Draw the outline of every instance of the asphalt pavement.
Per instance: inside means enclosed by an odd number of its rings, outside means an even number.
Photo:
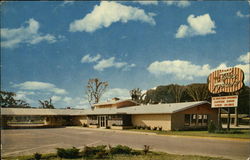
[[[173,136],[165,136],[146,133],[140,133],[124,131],[118,131],[102,129],[77,128],[73,127],[68,128],[57,128],[35,129],[12,129],[2,130],[1,142],[2,144],[2,156],[6,156],[23,155],[32,154],[36,152],[45,153],[55,152],[57,147],[70,147],[74,146],[80,148],[84,148],[85,145],[94,146],[103,144],[108,145],[119,145],[117,144],[126,145],[138,149],[143,149],[143,145],[150,145],[152,151],[161,151],[174,154],[191,155],[201,155],[217,157],[223,157],[238,160],[246,160],[250,155],[250,140],[228,139],[197,137]]]

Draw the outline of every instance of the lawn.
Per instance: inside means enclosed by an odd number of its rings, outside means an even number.
[[[159,152],[151,152],[146,155],[114,155],[111,159],[111,157],[104,159],[111,160],[230,160],[228,159],[227,159],[219,157],[209,157],[205,156],[187,155],[182,155],[170,154]],[[20,156],[18,157],[11,157],[5,158],[2,160],[31,160],[32,158],[32,156]],[[41,160],[62,160],[59,158],[58,157],[57,159],[56,154],[44,154]],[[74,160],[87,160],[87,159],[83,158],[79,158],[75,159],[71,159]],[[91,158],[87,158],[89,159],[88,160],[96,160],[98,159]],[[70,160],[68,159],[61,159],[63,160]]]
[[[235,138],[250,139],[250,130],[238,130],[230,129],[232,130],[228,133],[208,133],[208,131],[159,131],[149,130],[133,129],[129,129],[126,131],[133,131],[144,132],[148,132],[155,133],[161,135],[173,135],[186,136],[190,136],[207,137],[216,137],[231,138]]]

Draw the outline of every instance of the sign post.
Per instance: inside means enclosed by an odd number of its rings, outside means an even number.
[[[244,72],[239,68],[235,67],[224,70],[217,70],[211,73],[208,78],[208,88],[211,93],[216,95],[217,94],[223,93],[225,95],[229,95],[227,96],[222,96],[212,97],[212,108],[218,108],[218,123],[219,127],[217,128],[221,128],[221,120],[220,116],[221,112],[221,108],[228,108],[227,124],[227,128],[229,131],[230,127],[230,109],[231,107],[235,107],[235,124],[237,127],[238,123],[238,113],[237,109],[238,103],[238,95],[231,95],[229,94],[234,94],[244,86],[243,79],[244,81]]]

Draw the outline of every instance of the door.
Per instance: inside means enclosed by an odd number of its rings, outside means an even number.
[[[99,117],[100,119],[100,127],[106,127],[106,116],[101,116]]]

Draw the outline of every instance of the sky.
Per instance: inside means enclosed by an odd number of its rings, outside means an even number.
[[[1,90],[9,91],[17,93],[16,99],[26,100],[33,107],[39,107],[38,100],[46,100],[50,98],[56,108],[70,107],[75,108],[90,108],[85,93],[85,87],[90,78],[98,78],[102,81],[107,81],[110,85],[101,100],[105,101],[115,97],[125,99],[130,97],[129,91],[134,88],[139,88],[143,90],[147,90],[160,85],[176,84],[185,85],[193,83],[206,83],[208,75],[216,69],[225,69],[231,67],[239,67],[245,72],[245,84],[249,86],[249,61],[250,57],[249,24],[250,13],[249,12],[250,2],[244,1],[138,1],[131,2],[99,1],[78,2],[74,1],[61,1],[47,2],[18,1],[14,2],[1,2]]]

